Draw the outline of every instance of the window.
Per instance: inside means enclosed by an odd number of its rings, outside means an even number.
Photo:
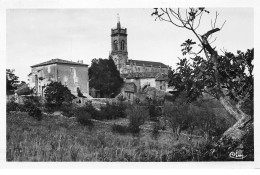
[[[128,99],[130,99],[130,95],[132,94],[128,93],[127,94]]]
[[[124,50],[125,48],[125,41],[123,39],[121,42],[121,50]]]
[[[117,40],[114,40],[114,44],[113,42],[114,46],[114,50],[118,50],[118,44]]]

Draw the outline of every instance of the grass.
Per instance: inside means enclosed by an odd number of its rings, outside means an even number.
[[[136,161],[134,162],[143,161],[200,161],[202,159],[194,147],[202,141],[194,139],[192,143],[185,137],[181,137],[177,142],[171,134],[162,134],[158,136],[158,139],[154,139],[149,132],[145,131],[141,132],[137,137],[130,134],[121,135],[112,131],[111,125],[104,125],[99,123],[95,123],[93,128],[79,124],[75,119],[64,117],[44,115],[43,119],[40,121],[35,120],[26,113],[20,112],[12,112],[7,115],[7,161]]]

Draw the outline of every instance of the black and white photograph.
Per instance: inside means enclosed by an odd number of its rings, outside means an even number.
[[[9,163],[16,162],[167,162],[231,162],[243,162],[254,163],[256,144],[254,121],[254,93],[255,63],[254,59],[255,43],[255,9],[251,6],[226,7],[195,5],[178,6],[172,4],[156,4],[152,7],[108,7],[89,7],[85,4],[81,7],[57,7],[47,8],[38,6],[34,8],[24,6],[5,9],[5,65],[6,83],[2,99],[4,113],[5,147],[0,149],[6,156],[4,161]]]

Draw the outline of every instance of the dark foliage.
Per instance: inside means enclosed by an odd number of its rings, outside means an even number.
[[[148,107],[150,119],[152,121],[156,121],[154,122],[158,121],[158,118],[161,114],[161,109],[157,106],[159,105],[154,104],[150,104]]]
[[[19,82],[18,78],[20,77],[18,77],[14,74],[14,70],[8,69],[6,69],[6,93],[7,95],[14,94],[14,93],[17,88]]]
[[[84,97],[84,96],[79,88],[77,88],[77,93],[78,97]]]
[[[74,98],[75,98],[74,95],[71,94],[70,90],[59,82],[50,82],[52,83],[48,84],[44,91],[46,100],[46,105],[49,107],[57,106],[61,106],[63,102],[71,103]]]
[[[73,117],[75,113],[76,107],[74,104],[70,103],[64,103],[57,109],[61,111],[62,111],[62,115],[63,115],[67,117]]]
[[[75,113],[75,115],[77,119],[77,121],[81,124],[85,126],[88,126],[93,127],[94,125],[92,121],[91,120],[91,115],[82,108],[78,108]]]
[[[35,105],[37,104],[35,104],[29,100],[27,100],[26,102],[25,100],[24,108],[25,108],[29,115],[30,116],[31,116],[39,121],[42,120],[43,116],[41,110]]]
[[[144,124],[144,122],[148,119],[149,115],[148,110],[146,108],[136,105],[132,106],[129,106],[128,112],[129,122],[128,128],[130,133],[134,134],[138,134],[140,131],[140,126]]]
[[[126,107],[123,103],[117,103],[119,104],[114,103],[110,104],[108,103],[105,105],[107,106],[101,107],[100,115],[102,116],[102,119],[113,120],[111,119],[124,118],[126,117],[126,111],[125,113]]]
[[[20,105],[17,103],[13,101],[9,102],[7,102],[6,105],[6,112],[9,113],[11,111],[19,111],[23,110],[21,105]]]
[[[156,139],[158,138],[160,133],[159,132],[159,131],[161,128],[158,122],[155,122],[153,125],[152,136],[155,140]]]
[[[119,93],[121,88],[123,84],[123,80],[120,76],[120,74],[115,65],[113,60],[111,59],[93,59],[91,65],[89,69],[89,79],[92,80],[96,80],[94,81],[90,81],[90,88],[94,88],[94,89],[99,91],[102,98],[105,95],[111,96],[112,93],[115,96]]]
[[[89,103],[86,103],[84,107],[81,107],[92,116],[90,117],[97,120],[102,120],[102,115],[101,117],[100,111],[99,111],[93,107],[92,103],[91,102],[87,102]]]
[[[123,126],[115,124],[112,126],[112,131],[113,133],[126,134],[130,131],[129,130],[128,126]]]

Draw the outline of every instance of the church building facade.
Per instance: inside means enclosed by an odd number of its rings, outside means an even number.
[[[147,87],[153,87],[159,90],[163,91],[167,91],[168,83],[168,71],[169,67],[161,62],[157,62],[141,60],[128,59],[127,40],[127,29],[122,27],[118,17],[117,27],[111,29],[111,51],[108,57],[113,60],[121,76],[124,80],[125,84],[123,90],[122,88],[122,93],[127,99],[132,101],[134,99],[135,93],[139,93]]]

